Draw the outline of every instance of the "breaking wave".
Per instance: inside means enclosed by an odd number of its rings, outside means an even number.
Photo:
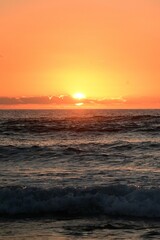
[[[1,187],[0,190],[0,215],[2,216],[11,217],[16,216],[43,216],[48,214],[54,216],[60,215],[65,217],[82,216],[96,216],[98,215],[135,217],[160,218],[160,189],[158,188],[146,189],[133,186],[119,185],[111,185],[105,187],[83,188],[50,188],[50,189],[26,187],[15,186]]]

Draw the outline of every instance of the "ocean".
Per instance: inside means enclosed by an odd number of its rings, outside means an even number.
[[[160,110],[79,110],[0,110],[0,240],[13,239],[19,240],[38,239],[60,240],[89,239],[160,239],[160,117]]]

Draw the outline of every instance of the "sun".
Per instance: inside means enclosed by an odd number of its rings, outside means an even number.
[[[80,100],[81,99],[85,99],[86,97],[84,93],[82,93],[78,92],[78,93],[73,94],[73,98]]]

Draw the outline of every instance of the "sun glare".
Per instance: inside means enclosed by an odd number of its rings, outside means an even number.
[[[83,106],[85,104],[83,103],[77,103],[74,105],[79,106]]]
[[[86,98],[85,94],[78,92],[79,93],[75,93],[73,96],[73,98],[81,100],[79,99],[85,99]]]

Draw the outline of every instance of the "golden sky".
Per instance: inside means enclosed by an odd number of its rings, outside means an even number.
[[[84,93],[88,99],[96,100],[103,99],[120,99],[123,103],[128,101],[127,107],[137,106],[146,107],[160,107],[160,0],[0,0],[0,104],[3,105],[4,97],[9,98],[14,98],[48,96],[72,95],[77,92]]]

